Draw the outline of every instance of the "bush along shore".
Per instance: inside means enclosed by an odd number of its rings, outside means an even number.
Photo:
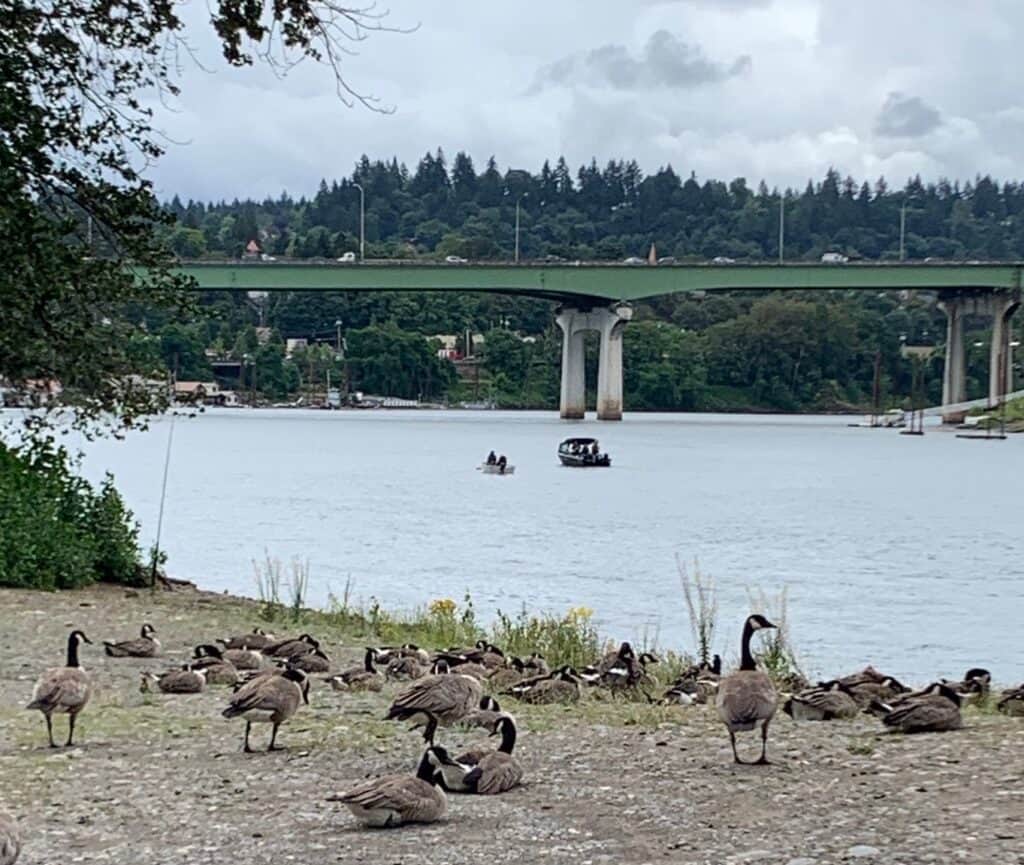
[[[726,732],[712,705],[661,702],[662,690],[687,666],[684,658],[648,662],[641,688],[583,686],[574,703],[535,704],[493,688],[503,711],[514,716],[519,733],[514,753],[524,772],[523,784],[499,796],[448,796],[448,814],[439,822],[393,832],[363,831],[338,801],[339,794],[384,774],[412,775],[425,749],[421,735],[383,717],[410,682],[384,681],[380,690],[334,690],[325,679],[362,662],[366,646],[415,642],[429,649],[468,645],[483,637],[513,655],[539,650],[551,663],[600,664],[607,651],[584,608],[559,616],[504,616],[484,630],[468,604],[438,599],[413,616],[392,615],[376,605],[357,610],[342,599],[324,612],[282,599],[249,600],[191,590],[151,591],[98,584],[75,592],[1,591],[4,626],[0,638],[0,810],[16,815],[24,842],[23,862],[109,862],[136,865],[220,863],[244,846],[248,863],[333,862],[465,863],[527,861],[580,863],[715,862],[1015,862],[1024,844],[1019,818],[1024,771],[1017,756],[1024,741],[1024,721],[993,711],[987,699],[964,706],[961,730],[918,736],[895,735],[867,713],[831,723],[797,723],[779,711],[770,730],[770,766],[734,765]],[[195,694],[140,690],[140,673],[178,669],[192,658],[195,646],[258,628],[282,636],[310,633],[328,657],[329,673],[310,675],[309,705],[301,704],[280,730],[281,753],[265,753],[265,730],[253,728],[254,754],[241,752],[241,723],[221,717],[232,698],[232,688],[210,684]],[[25,711],[39,673],[61,663],[71,628],[81,629],[94,643],[81,646],[81,661],[92,683],[93,696],[77,720],[74,748],[49,749],[40,713]],[[151,623],[160,640],[157,658],[114,658],[104,654],[101,641],[136,638],[143,623]],[[435,740],[455,753],[468,744],[497,743],[482,730],[441,727]],[[757,643],[774,658],[788,650],[776,641]],[[775,678],[783,693],[792,669]],[[726,643],[739,634],[718,625]],[[746,738],[740,747],[752,754],[756,742]],[[64,720],[54,716],[60,743]],[[294,574],[280,587],[290,593]]]
[[[50,439],[41,438],[17,449],[0,442],[0,586],[58,589],[76,588],[99,581],[141,586],[147,577],[139,562],[138,527],[108,474],[97,490],[75,472],[75,462],[65,449],[55,446]]]

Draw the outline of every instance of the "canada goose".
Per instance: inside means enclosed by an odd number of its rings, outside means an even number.
[[[413,643],[406,643],[399,646],[383,647],[377,648],[377,662],[383,664],[387,663],[396,658],[413,658],[423,665],[429,667],[431,660],[430,654],[425,650]]]
[[[399,826],[406,823],[431,823],[443,817],[447,810],[447,799],[442,789],[437,786],[440,772],[437,757],[428,750],[421,758],[415,775],[388,775],[364,783],[347,792],[329,796],[326,800],[344,803],[356,819],[368,826],[378,828]]]
[[[275,636],[264,631],[258,627],[253,629],[252,633],[217,640],[215,641],[223,645],[226,650],[261,650],[276,640]]]
[[[475,746],[464,751],[455,758],[458,762],[468,765],[476,765],[486,755],[496,750],[509,754],[513,752],[517,738],[517,730],[513,716],[499,710],[496,702],[494,711],[480,710],[476,713],[478,726],[487,730],[490,737],[502,735],[502,742],[498,749],[485,745]]]
[[[493,732],[495,723],[503,713],[497,700],[490,696],[484,696],[480,702],[479,708],[470,711],[457,722],[457,726],[467,729],[481,727]]]
[[[430,665],[423,663],[419,657],[412,655],[392,657],[387,663],[385,674],[386,680],[403,681],[410,681],[427,674]]]
[[[1014,717],[1024,716],[1024,683],[1018,687],[1004,690],[1001,694],[996,708],[1001,712]]]
[[[473,661],[469,661],[461,659],[453,663],[449,661],[452,670],[458,674],[471,676],[479,681],[485,680],[495,670],[501,668],[490,668],[481,663]]]
[[[662,702],[668,704],[678,703],[682,705],[705,704],[716,694],[721,672],[721,658],[716,653],[710,663],[704,662],[693,664],[682,672],[663,694]]]
[[[53,740],[52,723],[52,714],[57,713],[67,714],[69,718],[69,731],[65,747],[73,745],[73,736],[76,717],[90,700],[92,689],[90,679],[80,664],[78,652],[80,642],[92,643],[81,630],[75,630],[68,636],[66,666],[47,669],[34,686],[33,698],[26,708],[39,710],[45,716],[50,747],[57,747]]]
[[[194,658],[201,658],[207,657],[220,659],[233,665],[236,670],[243,671],[258,670],[262,669],[264,656],[258,651],[253,649],[229,648],[222,648],[209,644],[202,644],[194,647]],[[215,682],[210,678],[211,684]]]
[[[550,668],[543,655],[533,651],[529,657],[523,660],[524,667],[532,674],[546,675],[550,672]]]
[[[0,811],[0,865],[14,865],[18,858],[21,848],[21,837],[17,822],[10,816]]]
[[[736,746],[736,732],[754,730],[759,722],[762,727],[762,752],[757,764],[768,764],[766,753],[768,727],[777,707],[777,695],[774,685],[767,674],[758,670],[750,650],[750,641],[755,631],[776,628],[763,615],[755,614],[748,617],[745,623],[741,640],[741,662],[739,670],[720,679],[716,697],[716,708],[721,719],[728,729],[735,762],[744,763],[739,757]]]
[[[988,694],[991,682],[991,674],[988,670],[981,668],[970,668],[966,672],[962,680],[957,682],[944,679],[940,681],[961,695],[962,701],[975,700]]]
[[[396,696],[384,720],[414,721],[414,727],[425,726],[424,739],[432,745],[437,725],[450,726],[474,709],[480,708],[483,697],[483,687],[477,679],[459,674],[442,672],[426,676],[414,681]]]
[[[873,703],[871,708],[875,714],[879,714],[884,725],[899,732],[906,733],[937,732],[959,729],[962,725],[962,718],[960,710],[961,697],[955,690],[940,682],[936,682],[920,692],[905,695],[890,704]]]
[[[272,734],[267,751],[282,750],[275,742],[279,726],[293,716],[301,704],[308,703],[309,680],[301,670],[286,669],[282,672],[266,676],[258,675],[233,695],[228,706],[221,714],[226,718],[243,717],[246,721],[243,752],[252,753],[249,738],[252,723],[273,723]]]
[[[522,702],[533,704],[575,703],[579,701],[581,694],[581,678],[571,666],[566,665],[555,670],[547,677],[537,679],[527,680],[512,687],[509,692]]]
[[[331,662],[329,656],[318,648],[309,652],[301,654],[294,655],[288,658],[288,666],[294,669],[300,670],[306,673],[324,673],[329,672]]]
[[[883,676],[879,679],[861,676],[850,676],[837,680],[850,694],[863,710],[873,701],[887,702],[911,690],[892,676]]]
[[[499,749],[476,749],[453,759],[444,747],[436,746],[431,749],[441,767],[441,780],[447,790],[454,792],[488,795],[500,794],[518,786],[523,776],[523,768],[510,752],[515,742],[515,724],[507,714],[499,723],[502,728],[503,743]]]
[[[190,694],[203,692],[207,683],[207,668],[195,668],[187,664],[178,669],[170,670],[160,674],[155,674],[148,672],[142,674],[144,681],[155,683],[161,692],[172,694]]]
[[[629,642],[622,642],[618,649],[607,652],[596,664],[584,669],[585,681],[613,686],[628,684],[631,679],[639,679],[641,673],[636,653]]]
[[[522,681],[527,675],[527,667],[525,662],[517,657],[510,657],[508,666],[493,670],[487,678],[488,686],[491,690],[502,691]],[[547,675],[547,669],[540,675]],[[530,672],[535,672],[534,668]]]
[[[320,647],[319,642],[308,634],[304,633],[298,637],[288,637],[266,644],[260,651],[266,656],[286,659],[295,656],[305,654]]]
[[[378,651],[371,647],[367,647],[364,654],[363,664],[349,668],[334,676],[330,677],[329,682],[335,690],[345,691],[350,690],[354,691],[363,690],[380,691],[383,685],[382,676],[375,666],[375,660],[378,656]],[[406,662],[419,666],[419,662],[414,657],[395,658],[391,663]]]
[[[150,658],[157,656],[160,650],[160,642],[155,636],[155,630],[148,622],[142,625],[139,638],[120,642],[104,641],[105,653],[111,657],[127,657]]]
[[[239,673],[237,667],[231,662],[225,659],[223,654],[218,647],[208,644],[204,644],[194,647],[194,658],[191,664],[193,670],[202,670],[205,675],[206,683],[233,686],[239,681]]]
[[[795,720],[820,721],[855,718],[859,713],[861,708],[848,687],[837,680],[821,683],[818,687],[807,689],[791,696],[783,705],[783,711]]]

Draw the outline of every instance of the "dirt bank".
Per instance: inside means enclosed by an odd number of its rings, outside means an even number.
[[[123,590],[101,587],[74,594],[0,591],[0,807],[21,819],[27,865],[104,862],[119,865],[198,865],[239,860],[251,865],[354,863],[710,863],[739,862],[1024,863],[1024,720],[968,712],[966,729],[950,734],[907,737],[883,734],[875,720],[797,726],[781,715],[771,730],[771,767],[733,766],[727,736],[710,709],[657,707],[590,700],[578,708],[504,706],[520,719],[519,753],[529,785],[499,798],[450,797],[449,817],[441,824],[388,831],[358,830],[345,809],[324,801],[326,794],[378,773],[411,770],[422,745],[417,735],[380,719],[396,685],[376,695],[341,695],[316,682],[310,705],[281,730],[282,753],[241,753],[241,724],[220,718],[227,691],[215,688],[197,696],[142,695],[138,672],[182,661],[193,644],[258,624],[254,603],[194,592],[127,595]],[[97,645],[85,648],[84,661],[99,687],[79,721],[80,745],[66,752],[47,749],[42,716],[22,710],[40,670],[60,662],[70,627],[82,627]],[[109,659],[96,647],[101,639],[133,637],[144,620],[154,623],[167,654],[156,662]],[[341,646],[325,632],[336,665],[358,661],[362,646]],[[441,732],[438,742],[476,742],[478,734]],[[268,731],[256,730],[261,747]]]

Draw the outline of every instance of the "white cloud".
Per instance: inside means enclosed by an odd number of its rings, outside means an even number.
[[[670,161],[678,172],[799,187],[833,167],[860,180],[884,173],[894,185],[913,174],[969,178],[979,173],[1024,177],[1024,103],[1019,93],[1024,54],[1014,49],[1012,36],[1024,27],[1024,6],[1005,0],[982,5],[942,3],[939,15],[932,0],[843,4],[822,0],[664,0],[626,6],[606,0],[572,0],[520,8],[457,0],[393,0],[391,19],[398,25],[423,25],[411,35],[374,34],[345,65],[351,82],[397,108],[390,117],[339,105],[328,72],[307,62],[281,80],[265,69],[228,70],[219,63],[214,39],[200,26],[207,13],[197,8],[189,25],[211,75],[194,68],[186,72],[179,113],[160,116],[170,138],[190,143],[171,150],[153,173],[161,193],[206,199],[312,193],[320,178],[347,174],[361,154],[415,163],[426,150],[468,151],[480,166],[492,152],[501,165],[538,169],[544,159],[564,155],[573,163],[635,157],[648,172]],[[546,86],[529,89],[539,75]]]

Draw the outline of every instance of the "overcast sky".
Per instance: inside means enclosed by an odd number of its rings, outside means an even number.
[[[517,3],[470,0],[392,0],[388,21],[398,27],[420,26],[412,34],[372,33],[345,66],[349,83],[396,108],[390,116],[340,104],[328,70],[307,62],[280,79],[264,68],[227,70],[203,24],[206,6],[201,0],[189,8],[190,36],[208,72],[188,65],[176,111],[160,113],[160,126],[174,143],[152,174],[160,194],[208,199],[312,194],[320,179],[348,175],[360,155],[404,160],[412,169],[425,150],[468,151],[479,167],[493,154],[501,167],[536,169],[563,154],[574,168],[583,161],[636,158],[646,173],[670,162],[679,174],[800,186],[834,166],[844,175],[901,183],[909,176],[967,178],[986,172],[1003,179],[1024,177],[1024,54],[1017,39],[1024,30],[1024,4],[1016,0],[858,0],[852,3],[836,0],[521,0]]]

